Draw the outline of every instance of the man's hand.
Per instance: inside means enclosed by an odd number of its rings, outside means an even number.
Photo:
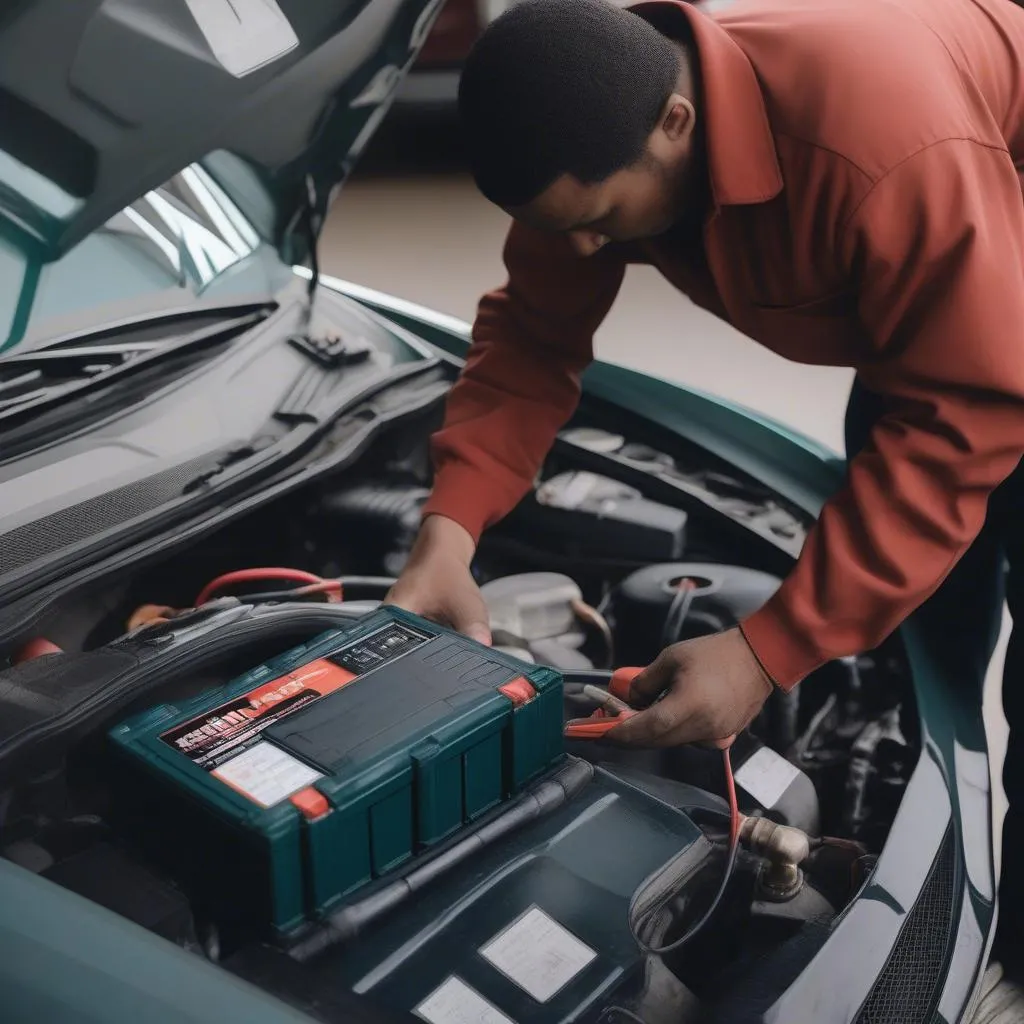
[[[425,519],[406,568],[385,599],[386,603],[395,605],[454,629],[488,646],[491,642],[488,609],[469,568],[475,549],[473,540],[469,533],[455,521],[439,515],[432,515]]]
[[[774,686],[737,627],[725,632],[670,646],[642,673],[631,684],[629,704],[644,709],[607,733],[607,740],[630,746],[649,748],[675,746],[687,743],[711,743],[721,748],[730,745],[735,735],[755,718]],[[654,703],[663,692],[664,698]]]

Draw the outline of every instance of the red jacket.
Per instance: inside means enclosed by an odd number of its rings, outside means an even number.
[[[745,635],[770,675],[787,688],[829,659],[874,647],[936,589],[982,527],[988,496],[1024,455],[1024,200],[1016,165],[1024,167],[1024,9],[1003,0],[740,0],[711,16],[667,0],[634,8],[690,20],[699,53],[713,207],[698,251],[678,251],[665,240],[606,248],[588,259],[575,256],[566,241],[513,226],[504,252],[510,280],[481,301],[468,363],[450,398],[445,426],[434,439],[436,485],[426,510],[456,519],[475,536],[512,509],[527,491],[555,435],[575,409],[580,373],[592,357],[592,335],[611,306],[628,263],[653,263],[677,288],[763,345],[797,362],[855,367],[868,387],[887,396],[888,413],[875,427],[870,444],[849,466],[848,485],[826,505],[791,574],[769,603],[743,623]]]

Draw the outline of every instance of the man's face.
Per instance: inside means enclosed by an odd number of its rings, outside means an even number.
[[[540,230],[567,235],[576,251],[585,256],[591,255],[610,242],[624,242],[654,237],[664,233],[690,214],[700,195],[694,185],[693,163],[694,113],[691,102],[675,95],[669,102],[664,118],[649,138],[646,151],[639,161],[594,184],[584,184],[571,175],[563,175],[531,203],[509,211],[514,218]]]

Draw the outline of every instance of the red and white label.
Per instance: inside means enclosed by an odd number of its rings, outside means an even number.
[[[259,741],[262,730],[290,714],[351,683],[357,675],[327,660],[319,659],[242,695],[164,733],[161,740],[192,760],[197,766],[213,771]]]

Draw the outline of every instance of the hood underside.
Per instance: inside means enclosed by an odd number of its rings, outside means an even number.
[[[219,151],[232,152],[256,172],[227,181],[213,159],[208,167],[260,231],[292,261],[301,256],[301,214],[311,206],[315,228],[333,187],[344,179],[386,111],[399,83],[426,38],[442,0],[9,0],[0,7],[0,235],[34,261],[53,261],[123,208],[188,165]]]

